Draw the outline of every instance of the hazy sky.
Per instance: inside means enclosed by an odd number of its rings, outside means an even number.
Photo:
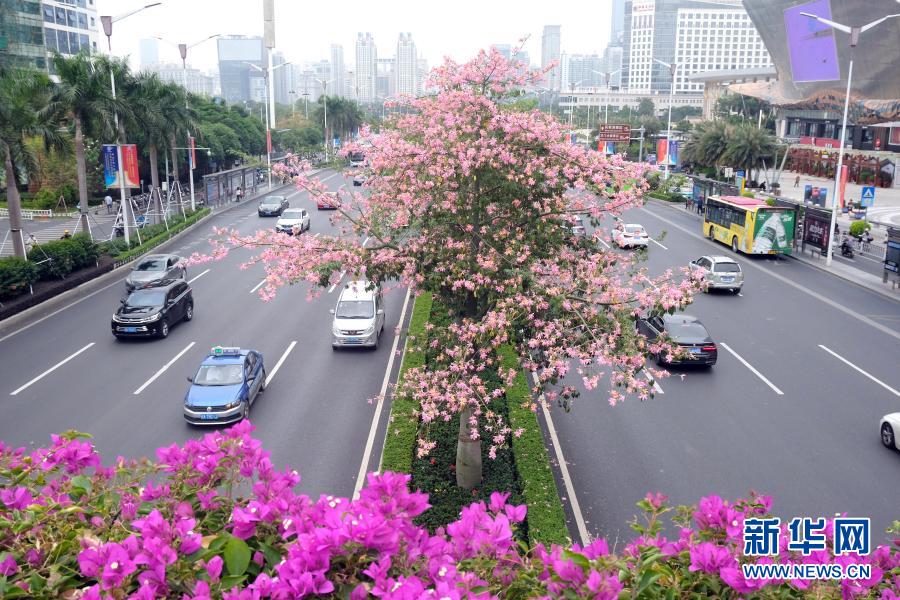
[[[411,31],[420,57],[426,57],[431,68],[446,56],[463,61],[493,43],[514,43],[525,35],[530,36],[525,46],[534,65],[540,62],[542,28],[546,24],[562,25],[562,50],[571,53],[602,53],[609,36],[611,0],[566,0],[562,2],[522,0],[369,0],[319,1],[275,0],[277,48],[292,62],[329,58],[330,44],[338,43],[344,46],[345,64],[348,68],[355,62],[355,43],[357,32],[372,32],[381,57],[393,57],[399,31]],[[213,34],[262,35],[262,0],[163,0],[162,5],[151,8],[114,24],[112,43],[114,54],[131,56],[133,66],[139,66],[138,39],[159,36],[175,43],[191,43]],[[209,41],[189,51],[188,63],[205,71],[217,64],[215,41]],[[151,0],[97,0],[99,14],[119,15],[147,4]],[[177,49],[160,42],[160,61],[180,61]]]

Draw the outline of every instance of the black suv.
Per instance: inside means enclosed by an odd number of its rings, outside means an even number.
[[[121,301],[121,305],[113,316],[111,325],[112,333],[115,337],[139,337],[156,336],[162,338],[168,337],[170,327],[181,320],[190,321],[193,317],[194,305],[191,287],[185,281],[165,280],[156,286],[137,289]]]

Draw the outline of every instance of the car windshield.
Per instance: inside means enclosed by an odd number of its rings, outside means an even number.
[[[302,218],[303,214],[303,210],[292,209],[294,210],[286,210],[282,215],[282,219],[298,219]]]
[[[360,153],[351,153],[350,156],[350,160],[354,162],[360,162],[364,160],[364,154]]]
[[[336,318],[355,319],[372,318],[374,315],[374,303],[370,300],[340,301],[335,314]]]
[[[700,338],[705,339],[709,337],[705,328],[702,324],[695,322],[684,323],[678,322],[666,322],[666,330],[669,336],[674,340],[686,338]]]
[[[732,273],[740,272],[741,269],[737,263],[727,262],[717,263],[714,266],[714,271],[717,272],[734,272]]]
[[[223,386],[240,384],[243,380],[242,366],[237,364],[230,364],[226,365],[202,365],[194,379],[194,384],[206,386]]]
[[[154,258],[142,261],[133,269],[136,271],[150,272],[157,271],[165,271],[167,262],[165,258]]]
[[[280,205],[282,201],[281,197],[271,196],[265,198],[260,204],[267,205]]]
[[[150,307],[163,306],[165,299],[165,292],[161,291],[136,291],[129,295],[126,304],[131,307]]]
[[[632,234],[642,234],[645,232],[644,231],[643,227],[639,226],[626,226],[625,229],[626,232]]]

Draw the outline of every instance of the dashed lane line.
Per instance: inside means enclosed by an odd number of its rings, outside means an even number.
[[[896,396],[900,397],[900,392],[849,361],[830,349],[823,345],[819,344],[818,347],[827,352],[836,358],[857,371],[887,390]]]
[[[95,345],[95,343],[91,342],[45,371],[28,382],[15,390],[9,394],[14,396],[42,379],[82,353]]]
[[[274,378],[276,374],[289,355],[296,345],[298,341],[292,341],[277,362],[275,366],[272,371],[268,373],[265,384],[268,386]]]
[[[133,393],[133,395],[138,395],[142,392],[159,377],[165,372],[180,358],[192,348],[195,344],[195,342],[191,342],[173,358],[164,365],[137,389]]]
[[[754,374],[770,387],[774,391],[779,395],[784,395],[782,391],[734,350],[724,342],[720,342],[718,343],[736,358]]]

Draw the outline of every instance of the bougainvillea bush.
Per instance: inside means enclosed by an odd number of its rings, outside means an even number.
[[[357,500],[324,495],[314,499],[295,492],[301,477],[295,470],[277,471],[246,420],[237,426],[157,450],[157,461],[117,459],[107,467],[85,436],[71,432],[52,438],[52,444],[29,453],[0,444],[0,597],[237,599],[327,597],[338,598],[551,598],[818,597],[857,597],[892,598],[900,579],[900,555],[897,548],[881,547],[854,561],[872,564],[872,579],[858,582],[746,581],[739,570],[742,519],[769,513],[770,499],[757,496],[731,503],[714,496],[702,499],[697,508],[678,508],[679,536],[669,539],[662,534],[662,518],[669,510],[662,495],[650,494],[639,503],[645,515],[635,526],[637,537],[615,554],[602,539],[585,546],[527,548],[515,541],[514,530],[525,517],[527,507],[508,504],[503,493],[463,509],[458,520],[430,535],[413,520],[429,508],[427,495],[407,489],[408,476],[394,473],[371,474]],[[841,562],[827,550],[796,561]]]

